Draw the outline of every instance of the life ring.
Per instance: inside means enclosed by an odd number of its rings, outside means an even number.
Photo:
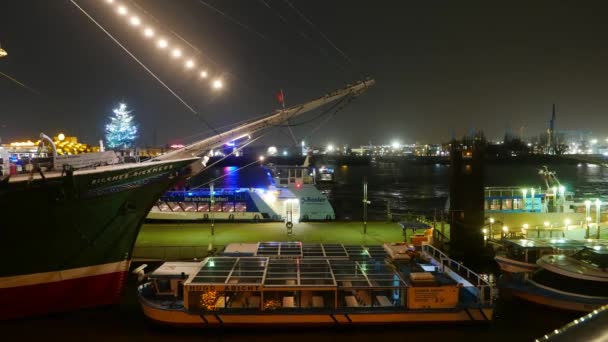
[[[286,224],[286,226],[288,229],[292,229],[293,227],[293,223],[290,221],[289,220]]]

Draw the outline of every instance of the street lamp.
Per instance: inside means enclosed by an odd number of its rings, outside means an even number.
[[[527,231],[529,227],[529,224],[525,223],[523,224],[523,228],[522,230],[524,234],[524,236],[527,236]]]
[[[493,228],[492,226],[495,221],[495,219],[491,217],[489,220],[490,224],[490,239],[493,239]]]
[[[586,227],[586,233],[585,238],[589,238],[589,223],[591,219],[590,216],[590,212],[591,202],[590,200],[586,200],[584,201],[585,207]]]
[[[505,224],[502,228],[503,234],[503,238],[506,238],[507,234],[509,230],[507,226]]]
[[[534,210],[535,194],[535,189],[533,188],[531,188],[531,208],[533,212]]]
[[[596,212],[596,239],[599,239],[600,237],[600,214],[601,206],[602,202],[598,199],[595,200]]]

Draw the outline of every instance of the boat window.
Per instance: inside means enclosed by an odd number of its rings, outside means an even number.
[[[502,204],[502,210],[512,210],[513,199],[503,199]]]
[[[156,279],[156,284],[157,292],[160,293],[166,293],[171,292],[171,288],[170,279],[162,278],[158,278],[160,279]]]
[[[236,202],[235,205],[234,211],[237,212],[246,212],[247,210],[247,204],[243,202]]]
[[[514,198],[512,204],[512,209],[515,210],[522,209],[522,199],[516,198]]]
[[[580,261],[595,267],[602,269],[608,268],[608,254],[598,253],[591,249],[585,248],[572,256]]]
[[[234,212],[234,203],[232,202],[227,202],[223,204],[222,209],[223,212]]]
[[[606,282],[602,282],[582,279],[568,277],[563,275],[548,271],[544,269],[540,269],[534,273],[531,278],[534,281],[542,285],[561,291],[570,293],[586,295],[587,296],[608,297],[608,286],[606,286]]]

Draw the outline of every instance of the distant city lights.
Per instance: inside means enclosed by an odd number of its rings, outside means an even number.
[[[396,150],[397,148],[398,150],[400,146],[400,142],[395,140],[395,142],[394,140],[391,144],[392,148]]]
[[[327,149],[325,149],[329,152],[333,152],[335,148],[334,147],[332,144],[328,144],[327,147]]]

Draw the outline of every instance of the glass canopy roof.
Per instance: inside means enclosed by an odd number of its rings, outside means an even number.
[[[372,259],[368,257],[360,260],[338,259],[325,257],[317,258],[294,258],[286,259],[263,257],[213,257],[207,258],[198,273],[191,279],[190,284],[195,285],[262,285],[266,288],[279,287],[327,287],[350,288],[386,288],[403,287],[407,285],[399,274],[382,261]],[[356,255],[365,254],[363,248],[347,248],[341,245],[334,245],[337,247],[322,248],[323,253],[328,254],[328,252],[343,255]],[[284,250],[289,253],[293,250],[291,245]],[[282,250],[282,245],[277,251]]]

